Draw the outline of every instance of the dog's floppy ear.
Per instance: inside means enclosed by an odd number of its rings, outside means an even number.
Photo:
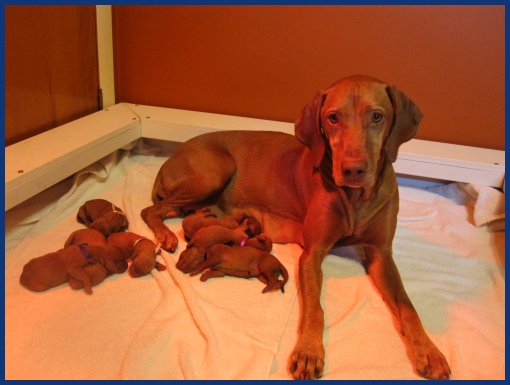
[[[325,141],[321,132],[320,111],[326,96],[327,95],[325,91],[319,91],[309,103],[305,106],[295,122],[295,135],[298,140],[312,151],[313,161],[314,167],[318,167],[320,164],[324,155],[325,147]]]
[[[388,86],[387,91],[394,110],[394,116],[393,123],[386,141],[385,150],[391,162],[394,162],[397,158],[398,150],[401,144],[413,138],[416,133],[417,129],[422,117],[422,113],[412,100],[394,86]]]
[[[83,224],[89,227],[91,223],[91,221],[87,213],[86,207],[87,206],[83,205],[78,209],[77,220],[78,222]]]

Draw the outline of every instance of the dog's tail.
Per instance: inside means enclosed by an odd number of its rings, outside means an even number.
[[[282,292],[283,294],[284,292],[284,287],[287,282],[289,278],[289,275],[287,270],[284,265],[280,263],[280,269],[283,279],[283,281],[280,288]]]

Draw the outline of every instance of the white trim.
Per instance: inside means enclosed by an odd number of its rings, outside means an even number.
[[[103,108],[109,107],[115,104],[114,73],[113,41],[112,28],[112,20],[111,5],[96,5],[97,46],[98,51],[99,85],[102,91],[103,104]]]
[[[73,174],[81,169],[139,138],[141,134],[140,120],[124,104],[118,104],[107,109],[102,110],[14,144],[5,148],[5,210],[9,209]]]
[[[181,142],[206,132],[225,130],[263,130],[280,131],[293,134],[294,128],[290,123],[157,107],[119,103],[113,106],[7,147],[5,151],[5,186],[6,190],[5,209],[9,209],[116,150],[141,137]],[[504,182],[505,168],[505,151],[455,145],[414,139],[401,146],[398,158],[394,165],[398,174],[486,185],[501,188]]]
[[[484,185],[500,188],[503,186],[505,173],[505,152],[503,151],[444,143],[414,139],[401,145],[397,160],[394,164],[394,169],[398,174],[415,176]]]
[[[400,146],[397,162],[394,163],[394,169],[398,174],[487,185],[499,188],[503,186],[505,171],[505,152],[501,151],[481,148],[414,139]],[[203,133],[224,130],[259,130],[280,131],[294,135],[294,125],[290,123],[232,116],[142,105],[128,105],[142,120],[142,137],[182,142]]]
[[[147,138],[183,142],[195,136],[212,131],[237,130],[279,131],[294,135],[294,127],[292,123],[250,118],[193,111],[133,104],[128,104],[129,108],[140,117],[142,124],[142,137]]]

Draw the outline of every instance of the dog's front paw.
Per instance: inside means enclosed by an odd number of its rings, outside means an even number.
[[[422,346],[414,351],[415,367],[418,374],[423,377],[429,379],[446,380],[450,378],[451,371],[445,357],[433,343],[427,346]]]
[[[178,239],[176,235],[172,232],[170,230],[166,229],[167,231],[160,232],[156,233],[156,239],[157,243],[161,245],[161,249],[162,248],[166,251],[174,253],[173,252],[177,249],[178,243]]]
[[[314,344],[316,343],[307,343],[299,341],[290,358],[290,364],[289,369],[294,379],[304,380],[317,379],[323,375],[325,353],[322,343]]]

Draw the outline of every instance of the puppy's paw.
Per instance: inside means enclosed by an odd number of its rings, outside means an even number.
[[[450,378],[451,371],[445,357],[436,346],[431,343],[430,345],[417,347],[419,348],[414,349],[415,368],[418,374],[423,377],[429,379],[446,380]]]
[[[84,288],[83,288],[86,294],[91,295],[93,294],[93,292],[90,286],[84,286]]]
[[[324,368],[324,359],[325,355],[322,343],[311,343],[299,340],[290,358],[290,362],[289,369],[294,379],[305,380],[317,379],[322,377]]]

